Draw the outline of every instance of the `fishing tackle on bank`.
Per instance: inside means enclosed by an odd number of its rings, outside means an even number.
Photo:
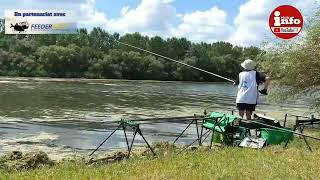
[[[312,151],[312,150],[306,138],[308,138],[320,141],[320,138],[305,134],[300,129],[300,132],[296,132],[297,128],[307,125],[320,124],[320,119],[316,119],[312,115],[311,119],[303,120],[299,120],[297,115],[296,118],[296,123],[292,129],[285,127],[288,114],[286,114],[284,124],[282,125],[277,121],[263,115],[255,114],[255,120],[246,120],[233,114],[233,110],[231,114],[232,115],[219,112],[213,112],[209,114],[180,117],[159,118],[139,119],[132,120],[128,119],[121,119],[118,128],[113,131],[89,156],[92,156],[114,133],[118,130],[123,129],[128,151],[127,157],[129,157],[132,151],[132,147],[137,133],[141,136],[149,149],[153,155],[156,155],[153,149],[143,135],[139,125],[155,123],[184,123],[188,125],[185,128],[176,138],[173,142],[174,145],[180,137],[181,138],[188,128],[190,128],[192,124],[195,124],[197,138],[190,144],[184,147],[180,152],[185,150],[196,142],[198,142],[200,147],[209,136],[211,134],[210,147],[211,149],[214,139],[214,135],[218,134],[223,137],[223,143],[227,145],[235,145],[235,141],[242,142],[236,146],[261,148],[267,145],[285,143],[286,148],[290,140],[292,140],[294,134],[301,136],[309,150]],[[126,129],[130,127],[135,132],[130,144],[129,142]],[[259,136],[251,136],[250,129],[261,131]],[[248,146],[241,146],[246,143],[252,145]]]
[[[263,126],[270,128],[276,129],[279,130],[288,132],[298,135],[312,139],[317,140],[319,140],[320,142],[320,138],[312,136],[302,133],[296,132],[292,130],[291,130],[281,127],[274,126],[259,122],[252,120],[242,120],[242,122],[247,123],[251,123]]]

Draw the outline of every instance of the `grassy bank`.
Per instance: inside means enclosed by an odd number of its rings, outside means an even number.
[[[172,151],[161,153],[160,157],[152,158],[148,156],[144,157],[136,157],[116,163],[108,164],[94,164],[88,165],[84,160],[63,162],[51,167],[43,167],[38,169],[27,171],[2,171],[1,174],[2,179],[208,179],[212,178],[233,179],[299,179],[303,178],[312,179],[318,179],[320,174],[320,147],[318,142],[311,142],[313,148],[313,152],[308,151],[301,140],[295,140],[288,149],[284,149],[280,146],[270,146],[260,150],[226,147],[209,150],[205,149],[199,150],[189,151],[179,154]]]

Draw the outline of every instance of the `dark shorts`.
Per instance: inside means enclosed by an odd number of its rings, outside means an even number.
[[[239,111],[255,111],[256,104],[251,104],[241,103],[237,103],[237,107]]]

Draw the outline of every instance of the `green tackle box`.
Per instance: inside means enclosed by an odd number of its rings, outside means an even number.
[[[261,138],[265,139],[268,145],[269,144],[281,144],[282,142],[286,142],[288,139],[291,140],[293,139],[293,132],[290,132],[276,129],[262,128],[261,129]],[[292,130],[289,128],[285,128],[283,129]]]

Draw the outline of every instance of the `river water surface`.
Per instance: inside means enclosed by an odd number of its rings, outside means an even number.
[[[69,80],[65,79],[13,78],[0,78],[0,154],[15,150],[28,151],[41,150],[47,152],[53,158],[57,159],[74,154],[87,154],[99,144],[116,126],[116,121],[123,117],[137,118],[190,116],[203,113],[204,108],[208,111],[227,111],[234,108],[236,88],[230,84],[222,83],[169,82],[147,81],[96,80],[85,80],[79,79]],[[150,142],[165,141],[172,141],[184,128],[187,124],[177,123],[142,124],[141,128],[146,137]],[[258,111],[277,118],[281,120],[286,112],[300,114],[307,112],[304,102],[273,104],[267,103],[265,97],[260,97],[261,104],[257,107]],[[123,132],[119,131],[100,149],[105,150],[126,147],[123,136]],[[195,129],[191,128],[179,142],[183,144],[190,142],[195,138]],[[142,139],[138,137],[137,141],[141,146]]]

